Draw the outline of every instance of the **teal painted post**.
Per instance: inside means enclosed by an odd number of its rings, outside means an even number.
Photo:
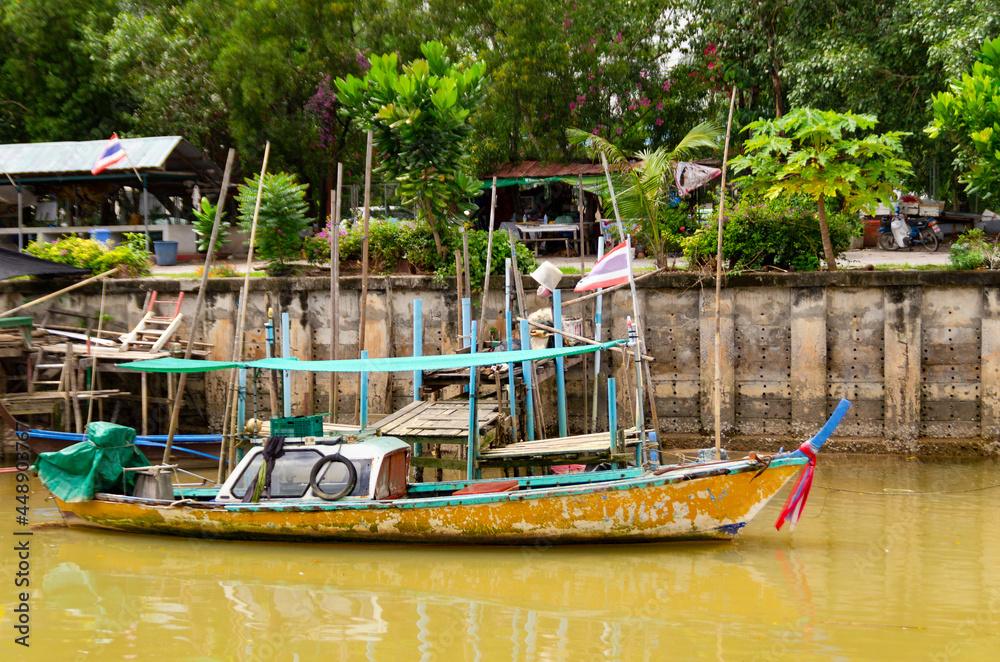
[[[247,377],[246,372],[246,368],[238,368],[238,388],[237,411],[237,430],[243,430],[246,419],[246,383]]]
[[[528,440],[534,440],[535,431],[534,426],[533,395],[532,391],[533,387],[531,380],[531,364],[529,360],[522,363],[522,375],[526,388],[526,434]],[[520,320],[520,333],[522,349],[530,349],[529,332],[529,326],[527,320]]]
[[[462,335],[463,333],[462,344],[463,348],[468,347],[471,343],[470,323],[471,317],[471,299],[467,298],[462,298],[461,302],[462,328]]]
[[[413,301],[413,357],[422,356],[423,340],[422,311],[422,300],[418,298]],[[422,371],[416,369],[413,373],[413,401],[421,401],[420,390],[422,386]],[[422,444],[416,442],[413,447],[413,457],[419,457],[422,455]],[[422,468],[416,469],[417,481],[422,481]]]
[[[559,436],[564,437],[568,436],[567,427],[566,394],[565,375],[565,359],[557,356],[556,361],[557,391],[557,411]],[[557,289],[552,292],[553,302],[553,317],[554,327],[561,332],[563,328],[561,310],[562,310],[561,291]],[[562,348],[564,343],[562,335],[558,333],[555,336],[555,348]]]
[[[361,372],[360,387],[361,391],[360,396],[360,418],[359,423],[362,430],[367,429],[368,409],[368,395],[369,375],[367,371]],[[361,353],[361,359],[368,360],[368,351],[364,349]]]
[[[505,265],[505,326],[507,346],[508,351],[512,351],[512,324],[511,297],[511,260],[507,257]],[[508,385],[509,401],[512,423],[512,434],[514,442],[518,441],[517,436],[518,428],[517,423],[518,419],[516,401],[516,390],[514,376],[514,363],[508,364]]]
[[[283,412],[285,417],[292,417],[291,398],[291,372],[285,369],[282,373],[282,386]],[[290,327],[289,314],[284,311],[281,316],[281,332],[282,354],[282,358],[290,358]]]
[[[469,424],[467,470],[467,478],[471,480],[477,477],[478,469],[477,465],[478,445],[478,428],[476,394],[476,380],[478,369],[474,366],[469,368],[470,372],[469,381]],[[474,337],[477,330],[477,322],[473,320],[470,328]],[[471,353],[476,353],[476,343],[471,343]]]
[[[616,394],[616,382],[615,378],[609,378],[607,386],[608,392],[608,416],[610,443],[610,449],[612,454],[617,453],[618,428],[618,424]],[[613,463],[613,467],[617,465]]]
[[[413,356],[416,357],[422,356],[423,335],[422,318],[422,299],[415,299],[413,303]],[[420,390],[422,386],[422,371],[416,370],[413,373],[413,401],[421,401]]]

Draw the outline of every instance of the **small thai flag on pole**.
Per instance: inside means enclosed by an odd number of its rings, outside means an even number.
[[[114,133],[100,154],[92,169],[92,175],[96,175],[127,157],[122,145],[116,133]]]
[[[629,244],[627,241],[620,244],[606,254],[594,265],[589,274],[580,280],[573,290],[577,292],[609,287],[628,282],[630,278],[629,261]]]

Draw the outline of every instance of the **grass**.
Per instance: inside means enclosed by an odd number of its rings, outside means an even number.
[[[874,269],[880,271],[911,271],[945,271],[950,269],[950,265],[912,265],[905,263],[900,264],[882,264],[874,265]]]

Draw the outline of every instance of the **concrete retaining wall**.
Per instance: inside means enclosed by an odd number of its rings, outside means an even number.
[[[722,428],[731,445],[781,443],[813,431],[843,396],[854,404],[838,432],[840,446],[866,450],[917,450],[934,447],[995,453],[1000,430],[1000,272],[851,272],[743,276],[727,279],[720,303],[722,351]],[[714,365],[715,300],[714,281],[687,274],[669,274],[646,279],[639,284],[652,371],[660,431],[682,435],[712,434]],[[412,302],[423,299],[426,355],[458,349],[459,312],[453,284],[436,283],[428,277],[371,278],[368,307],[367,344],[371,356],[400,356],[412,354]],[[307,360],[330,357],[330,303],[326,278],[253,279],[248,322],[247,358],[264,356],[263,324],[268,306],[290,314],[293,354]],[[210,283],[203,334],[213,346],[210,359],[230,358],[241,279],[218,279]],[[188,292],[183,309],[191,316],[198,282],[185,280],[110,281],[105,312],[129,327],[137,323],[147,290]],[[340,319],[341,358],[357,357],[360,278],[343,278]],[[372,375],[370,408],[373,413],[388,412],[411,400],[411,375]],[[329,376],[294,375],[295,414],[327,412]],[[570,430],[582,431],[591,407],[592,376],[576,370],[567,375]],[[605,298],[606,337],[624,337],[624,316],[632,312],[627,288]],[[39,282],[15,282],[0,285],[0,308],[6,309],[52,287]],[[99,309],[99,285],[64,297],[59,305],[87,311]],[[210,413],[220,411],[224,390],[220,376],[209,375],[205,388]],[[354,413],[356,379],[341,377],[340,410]],[[502,294],[490,294],[487,324],[501,330]],[[545,395],[548,427],[555,433],[554,384]],[[614,361],[619,383],[635,381]],[[575,316],[585,307],[585,319],[593,318],[592,302],[572,309]],[[620,406],[626,419],[631,403],[625,393]],[[532,310],[548,303],[529,295]]]

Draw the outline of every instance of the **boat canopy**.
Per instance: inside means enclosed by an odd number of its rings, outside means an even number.
[[[525,350],[403,357],[333,360],[304,361],[293,358],[272,358],[247,362],[205,361],[193,359],[163,358],[125,363],[117,367],[144,372],[177,373],[197,373],[236,368],[248,368],[312,372],[401,372],[464,368],[545,360],[611,349],[626,342],[622,339],[594,345],[583,345],[535,350]]]

